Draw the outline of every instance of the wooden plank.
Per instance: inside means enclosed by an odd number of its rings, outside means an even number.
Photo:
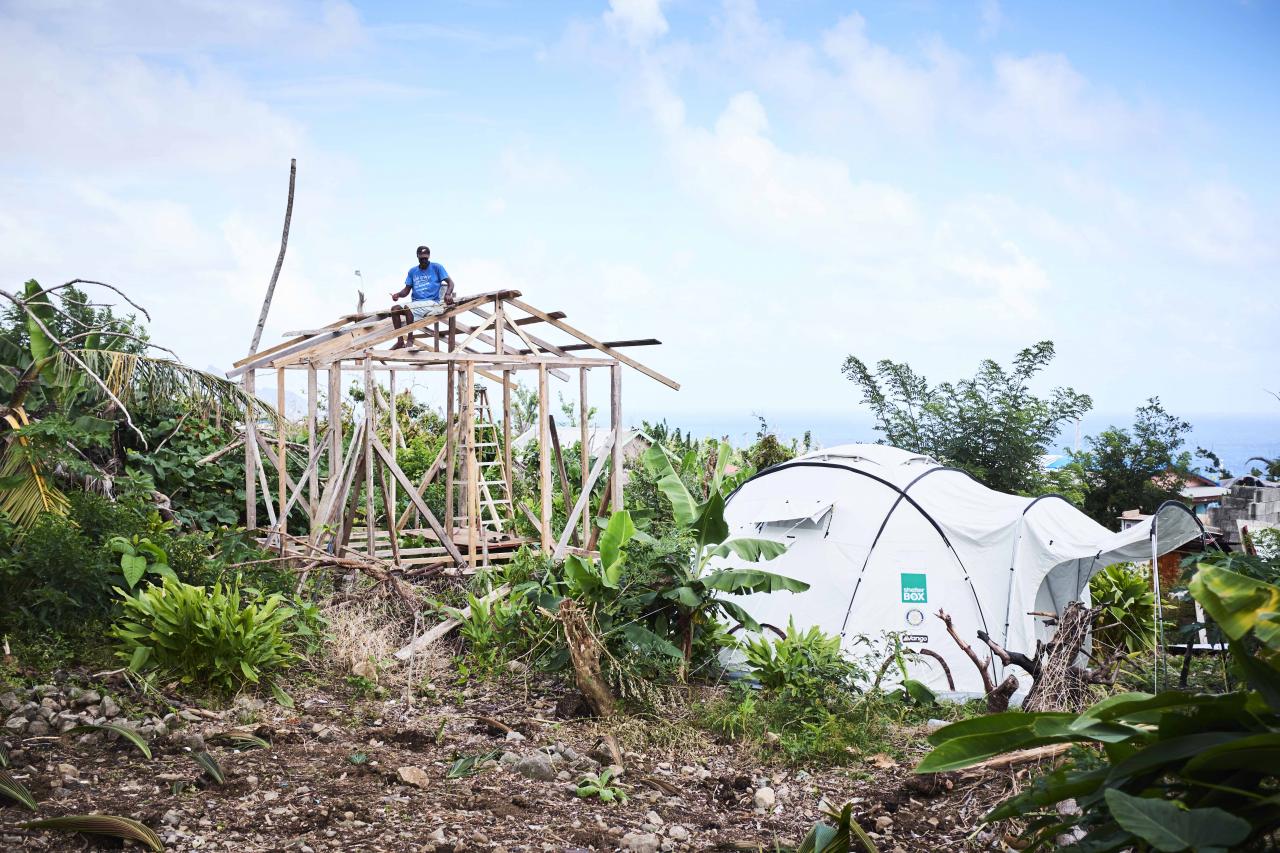
[[[277,424],[277,442],[278,502],[277,517],[282,528],[283,533],[287,534],[287,516],[284,509],[287,499],[287,472],[285,424],[284,416],[285,400],[285,374],[283,370],[277,370],[277,412],[281,421]]]
[[[456,444],[455,432],[459,421],[456,405],[456,365],[448,365],[446,401],[446,422],[448,429],[446,436],[446,476],[444,513],[451,532],[454,518],[454,500]],[[450,318],[448,322],[448,339],[447,348],[451,351],[456,333],[456,318]]]
[[[382,459],[390,474],[397,479],[428,524],[448,553],[459,565],[465,565],[466,562],[436,517],[414,490],[412,483],[398,466],[391,460],[390,455],[375,436],[372,443],[375,451]]]
[[[289,513],[302,494],[309,474],[318,468],[318,463],[325,450],[321,446],[320,452],[311,456],[301,478],[293,490],[282,512],[278,513],[277,518],[287,519]],[[279,531],[279,521],[269,531],[273,534]]]
[[[257,444],[256,439],[256,413],[253,401],[256,396],[255,386],[256,376],[254,371],[248,371],[241,382],[248,401],[245,414],[245,498],[246,504],[245,509],[246,527],[251,530],[257,528],[257,502],[256,489],[257,485],[255,473]]]
[[[648,339],[639,339],[603,342],[604,346],[615,348],[662,345],[660,340],[650,338]],[[579,351],[597,349],[593,345],[582,343],[561,345],[559,349],[564,352]],[[531,354],[530,349],[519,350],[517,354]]]
[[[579,412],[580,446],[581,487],[583,492],[589,491],[588,481],[590,465],[589,438],[588,374],[588,368],[579,368]],[[582,534],[581,541],[585,543],[589,535],[589,519],[583,514]]]
[[[330,444],[330,482],[337,472],[336,461],[343,458],[342,443],[342,435],[343,431],[341,398],[342,394],[341,382],[342,376],[340,366],[332,366],[327,372],[328,384],[327,416],[329,433],[327,437]]]
[[[511,436],[510,432],[511,422],[511,371],[504,370],[501,377],[503,390],[502,411],[502,448],[504,467],[504,476],[507,494],[510,499],[514,501],[512,470]],[[513,527],[515,522],[514,513],[514,507],[509,504],[508,510],[509,517]]]
[[[384,503],[384,514],[388,527],[390,548],[393,563],[399,566],[401,559],[398,538],[395,532],[394,525],[395,518],[394,505],[389,498],[389,491],[387,487],[387,479],[385,470],[376,478]],[[373,547],[369,550],[376,558],[376,540]]]
[[[553,452],[555,459],[562,492],[563,504],[567,507],[571,505],[573,498],[569,485],[568,477],[554,416],[549,416],[549,430]]]
[[[425,491],[442,468],[446,452],[446,448],[442,446],[431,466],[427,470],[416,489],[417,494],[421,497],[425,497]],[[397,530],[401,530],[407,521],[409,516],[414,510],[411,503],[400,517],[397,523]]]
[[[609,457],[605,448],[598,457],[587,478],[584,482],[583,488],[568,517],[564,529],[553,553],[553,559],[558,560],[562,558],[575,531],[576,523],[583,514],[589,503],[592,489],[604,470],[605,464]],[[584,535],[583,540],[585,543],[588,537]]]
[[[269,527],[274,527],[277,522],[274,506],[272,502],[271,492],[261,454],[257,454],[254,459],[258,481],[262,489],[264,506],[268,517]],[[257,436],[261,442],[261,435]]]
[[[621,386],[622,380],[621,365],[616,364],[611,367],[611,398],[610,403],[612,436],[611,445],[612,467],[614,472],[611,482],[612,488],[610,498],[612,511],[617,512],[623,508],[623,479],[622,432]]]
[[[357,462],[363,451],[363,434],[364,424],[363,420],[355,425],[351,442],[345,458],[335,465],[334,458],[330,458],[331,477],[321,500],[312,536],[313,542],[318,542],[326,526],[331,524],[336,511],[345,501],[353,483]]]
[[[538,379],[539,428],[539,469],[540,491],[540,516],[539,525],[541,549],[545,553],[552,548],[551,527],[552,505],[549,436],[549,396],[546,370],[544,366],[539,368]]]
[[[630,358],[621,352],[606,345],[560,320],[551,319],[549,315],[513,297],[506,301],[532,315],[541,317],[555,327],[592,346],[620,362],[629,366],[675,390],[679,390],[680,385],[673,380]]]
[[[258,442],[261,458],[265,458],[277,472],[277,477],[280,477],[279,461],[267,439],[261,432],[255,433]],[[293,489],[295,485],[292,479],[287,475],[287,468],[284,474],[286,484],[289,489]],[[263,497],[269,500],[271,496],[269,490]]]
[[[464,427],[465,445],[464,458],[467,481],[466,488],[466,496],[467,510],[465,514],[469,553],[473,563],[476,550],[479,518],[478,461],[476,456],[475,437],[475,382],[473,365],[468,364],[464,373]]]
[[[462,341],[456,348],[458,350],[466,349],[477,336],[487,331],[494,323],[496,319],[496,315],[491,317],[482,324],[474,328]]]
[[[415,654],[425,649],[450,632],[470,616],[470,608],[466,607],[459,611],[460,618],[450,618],[434,627],[412,642],[394,653],[396,660],[407,661]],[[510,593],[511,589],[510,585],[504,584],[483,597],[480,601],[484,603],[491,603],[504,597]]]
[[[434,323],[455,318],[490,300],[496,296],[519,291],[500,291],[469,297],[458,302],[438,315],[430,316],[395,328],[389,320],[379,327],[361,334],[347,334],[331,342],[324,344],[311,354],[310,359],[323,362],[336,353],[358,351],[374,347],[410,333],[424,330]]]
[[[312,338],[322,334],[328,336],[337,334],[340,328],[346,325],[348,321],[340,318],[315,334],[300,336],[291,340],[284,341],[269,348],[247,356],[233,363],[233,368],[237,368],[236,375],[244,373],[250,363],[265,360],[269,360],[286,350],[307,343]]]
[[[367,357],[364,361],[364,417],[366,422],[365,437],[365,448],[366,462],[364,470],[364,477],[366,524],[369,540],[373,539],[375,527],[374,478],[375,468],[371,445],[376,429],[376,414],[374,406],[374,390],[370,360]]]
[[[307,403],[308,407],[306,424],[308,459],[318,458],[316,453],[318,426],[318,373],[314,367],[309,367],[307,374]],[[310,466],[310,473],[307,477],[308,487],[308,500],[307,513],[313,521],[319,498],[319,488],[318,465]]]

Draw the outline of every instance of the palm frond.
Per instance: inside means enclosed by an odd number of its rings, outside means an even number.
[[[10,519],[20,533],[29,529],[43,512],[66,516],[69,508],[68,498],[54,484],[35,455],[31,453],[29,440],[16,432],[29,423],[25,412],[20,408],[3,418],[13,430],[0,448],[0,511]]]
[[[100,377],[107,388],[125,405],[145,406],[180,401],[196,409],[211,412],[217,407],[228,413],[243,415],[251,406],[257,416],[265,416],[274,421],[279,418],[274,409],[260,399],[246,394],[241,386],[229,380],[194,368],[172,359],[104,349],[85,349],[77,353],[86,366]],[[57,362],[58,377],[64,381],[73,381],[83,373],[83,368],[60,351]]]

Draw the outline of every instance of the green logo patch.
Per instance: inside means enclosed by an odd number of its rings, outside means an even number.
[[[901,600],[905,603],[927,603],[927,576],[922,573],[901,573]]]

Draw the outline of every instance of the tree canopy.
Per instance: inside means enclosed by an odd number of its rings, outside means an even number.
[[[1008,369],[987,358],[972,378],[932,385],[905,363],[881,359],[873,370],[853,354],[847,357],[842,369],[846,377],[861,389],[863,401],[871,408],[884,442],[913,452],[924,453],[967,472],[991,488],[1006,492],[1027,494],[1042,491],[1047,482],[1040,463],[1064,424],[1078,419],[1093,407],[1091,398],[1070,388],[1053,388],[1047,397],[1037,396],[1030,387],[1032,379],[1052,361],[1055,353],[1053,342],[1044,340],[1019,352]]]

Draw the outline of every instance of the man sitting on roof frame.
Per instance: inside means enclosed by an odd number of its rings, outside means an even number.
[[[447,305],[452,305],[454,301],[454,283],[443,266],[430,261],[430,248],[424,245],[417,248],[418,265],[409,269],[403,289],[390,295],[393,302],[412,293],[412,299],[409,307],[396,307],[392,309],[391,318],[395,328],[427,317],[442,314]],[[406,337],[399,338],[393,348],[401,348],[413,345],[414,332],[410,331]]]

